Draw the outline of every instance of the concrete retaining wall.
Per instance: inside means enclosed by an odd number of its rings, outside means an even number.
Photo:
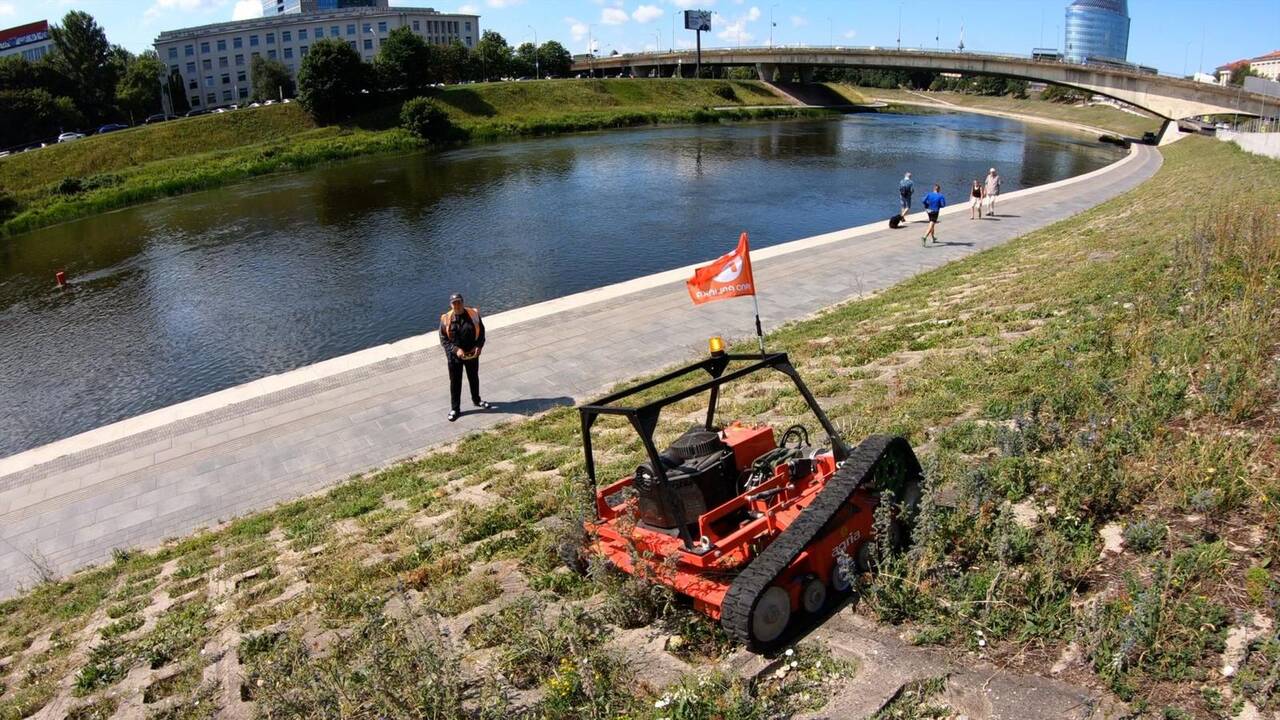
[[[1218,130],[1216,136],[1221,140],[1235,143],[1248,152],[1280,160],[1280,133],[1244,133],[1222,130]]]

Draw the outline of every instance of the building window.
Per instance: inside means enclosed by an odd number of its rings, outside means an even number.
[[[178,56],[178,51],[176,46],[168,48],[168,57],[171,59],[176,59]]]
[[[198,90],[198,80],[192,78],[188,83],[188,89],[193,90]]]
[[[235,65],[241,67],[245,65],[245,58],[243,54],[237,54],[235,57]]]
[[[300,53],[301,57],[306,57],[309,50],[309,46],[305,45],[300,47]]]
[[[255,51],[251,53],[251,57],[255,58],[260,56],[260,53],[256,51]]]
[[[268,52],[268,58],[272,60],[277,59],[277,53],[275,49],[269,49]]]
[[[233,39],[233,49],[241,49],[243,46],[243,38],[237,37]]]
[[[373,43],[372,39],[367,38],[363,40],[363,45],[365,50],[373,50]]]
[[[225,39],[218,39],[216,42],[217,51],[224,52],[227,50],[227,44]]]
[[[275,35],[272,31],[266,34],[266,44],[270,45],[275,44]]]
[[[380,21],[378,24],[378,29],[379,33],[387,33],[387,21]]]
[[[189,98],[189,102],[190,106],[195,107],[199,107],[201,105],[199,96],[194,95]]]
[[[202,68],[205,70],[212,70],[212,59],[207,58],[202,61]]]
[[[259,37],[256,35],[251,35],[249,39],[250,39],[250,47],[257,47],[259,44]]]
[[[354,50],[358,48],[355,41],[349,41],[348,43],[350,47]]]
[[[249,93],[248,88],[238,88],[238,96],[241,100],[247,98]]]
[[[356,26],[353,22],[353,24],[347,24],[346,32],[348,36],[355,35],[356,33]],[[335,35],[337,34],[335,31]]]
[[[203,41],[200,45],[200,52],[205,53],[209,52],[209,43]]]
[[[194,55],[194,45],[185,45],[184,52],[185,56],[190,57]]]
[[[298,40],[304,40],[308,39],[308,31],[306,28],[298,29]]]
[[[223,85],[227,85],[231,84],[231,78],[230,74],[222,74],[221,81]]]
[[[412,27],[415,32],[420,32],[420,20],[412,20]]]
[[[339,26],[330,26],[330,37],[337,37],[341,34]]]
[[[186,74],[191,75],[196,72],[196,64],[193,62],[186,62]]]
[[[363,23],[363,32],[366,34],[371,34],[373,31],[373,27],[372,23]]]
[[[178,73],[179,71],[179,66],[175,65],[170,65],[170,73]]]
[[[205,87],[209,88],[214,87],[214,80],[213,76],[205,76]]]
[[[231,90],[224,90],[222,94],[222,98],[224,102],[230,102],[233,98],[233,94]]]
[[[216,93],[211,92],[206,94],[206,101],[208,105],[212,105],[216,103]]]
[[[282,31],[281,36],[281,41],[284,43],[292,42],[292,31]]]
[[[471,25],[470,21],[466,21],[464,24],[464,28],[466,32],[470,32],[471,30]]]
[[[283,51],[283,57],[286,59],[293,59],[293,48],[289,47],[285,47]]]
[[[242,83],[247,81],[246,72],[242,70],[243,71],[238,71],[236,75],[236,79],[238,83]]]
[[[219,67],[224,68],[229,67],[229,59],[224,56],[219,58]]]

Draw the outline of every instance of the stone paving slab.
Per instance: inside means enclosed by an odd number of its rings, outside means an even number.
[[[386,465],[494,424],[588,398],[629,377],[654,371],[702,353],[708,336],[745,337],[753,332],[749,305],[744,299],[692,308],[683,283],[690,269],[682,268],[491,316],[481,379],[484,398],[499,405],[499,412],[465,414],[457,423],[446,423],[447,383],[442,355],[433,333],[374,348],[200,398],[0,460],[0,597],[10,596],[37,579],[35,559],[61,574],[110,558],[112,547],[151,546],[171,537],[323,489],[351,475]],[[968,222],[966,202],[945,210],[940,231],[944,245],[921,248],[919,215],[906,230],[890,231],[880,223],[753,251],[763,324],[770,329],[1060,221],[1137,186],[1156,172],[1163,158],[1152,148],[1135,145],[1129,157],[1094,173],[1002,196],[997,220]]]

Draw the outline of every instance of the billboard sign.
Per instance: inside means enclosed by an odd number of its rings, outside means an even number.
[[[685,29],[706,32],[711,32],[711,21],[712,13],[709,11],[693,10],[686,10],[684,14],[685,16]]]
[[[48,25],[46,21],[41,21],[3,31],[0,31],[0,51],[47,40],[49,39]]]

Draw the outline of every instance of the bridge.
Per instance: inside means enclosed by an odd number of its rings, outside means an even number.
[[[1280,98],[1246,92],[1239,88],[1207,84],[1113,65],[1079,64],[1009,55],[908,49],[824,47],[784,47],[774,48],[703,49],[701,63],[708,67],[754,67],[761,80],[810,82],[814,68],[823,67],[926,71],[992,75],[1057,84],[1119,100],[1172,121],[1207,115],[1280,116]],[[692,50],[575,59],[572,72],[596,75],[626,74],[641,77],[693,76],[697,58]]]

